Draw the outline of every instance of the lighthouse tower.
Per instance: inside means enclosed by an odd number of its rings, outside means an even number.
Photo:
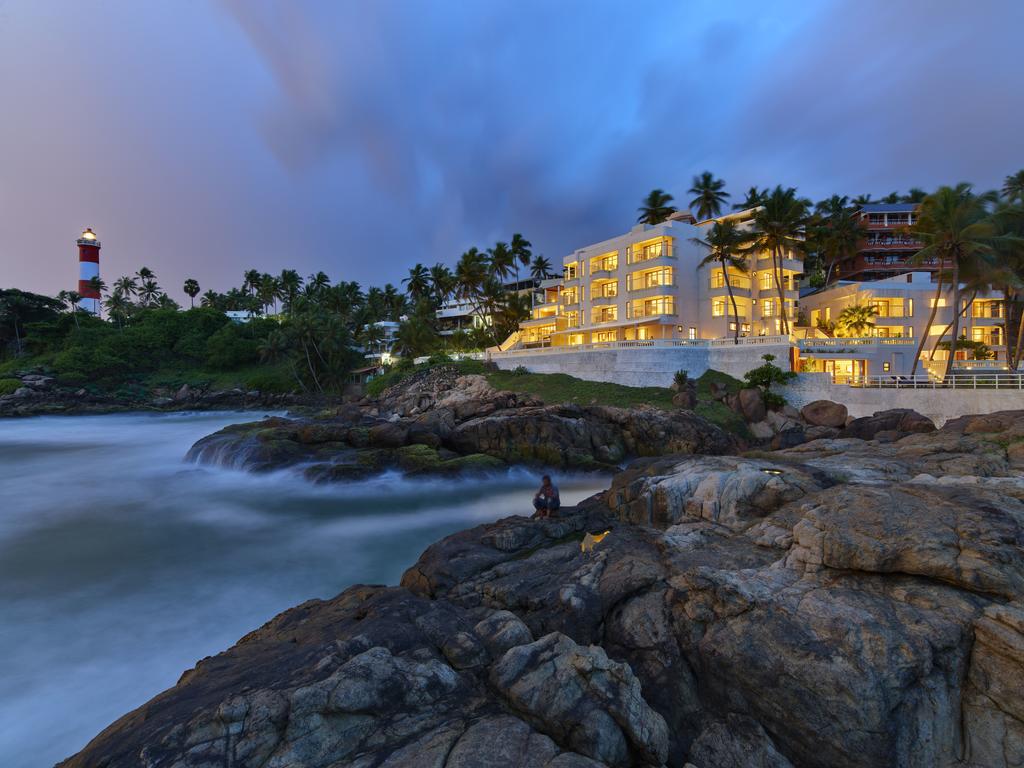
[[[99,315],[101,297],[99,291],[90,284],[91,279],[99,277],[99,254],[101,245],[95,234],[90,228],[86,228],[77,241],[79,254],[80,274],[78,288],[78,292],[82,298],[79,305],[81,309]]]

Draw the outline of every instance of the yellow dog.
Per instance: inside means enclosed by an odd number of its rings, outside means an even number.
[[[595,546],[601,542],[610,532],[610,530],[606,530],[600,533],[594,534],[588,532],[581,542],[581,552],[585,553],[592,552]]]

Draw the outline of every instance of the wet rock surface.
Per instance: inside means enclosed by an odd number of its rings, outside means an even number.
[[[336,598],[295,607],[183,676],[178,685],[114,724],[64,766],[305,766],[312,768],[399,766],[656,766],[816,768],[1019,766],[1024,755],[1024,479],[1016,446],[1024,441],[1024,412],[952,420],[942,429],[887,442],[832,438],[758,456],[673,456],[638,461],[616,477],[612,487],[553,520],[507,519],[458,533],[429,547],[396,588],[355,586]],[[585,553],[580,546],[587,534],[606,534]]]
[[[441,367],[414,374],[376,399],[336,408],[315,417],[265,420],[226,428],[197,442],[188,455],[194,461],[223,464],[259,471],[304,463],[308,477],[319,482],[360,478],[391,468],[410,474],[450,474],[498,469],[513,463],[588,470],[613,471],[630,456],[669,453],[725,453],[738,449],[738,439],[690,411],[664,411],[653,408],[627,409],[595,406],[545,405],[530,396],[493,390],[482,375],[459,375],[452,369]]]

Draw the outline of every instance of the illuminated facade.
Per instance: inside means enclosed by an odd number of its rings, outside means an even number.
[[[680,213],[657,225],[636,225],[628,233],[579,249],[563,259],[563,278],[544,282],[536,291],[531,317],[521,324],[518,346],[527,348],[673,339],[713,339],[731,336],[738,326],[741,336],[780,334],[783,310],[795,321],[798,301],[798,280],[804,264],[798,254],[786,254],[776,275],[769,252],[755,252],[748,258],[746,272],[731,268],[727,277],[719,265],[699,266],[708,252],[692,240],[703,239],[715,219],[696,223],[688,213]],[[751,210],[725,216],[749,227]],[[726,278],[736,303],[730,302]]]

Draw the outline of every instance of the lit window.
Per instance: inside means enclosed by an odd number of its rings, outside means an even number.
[[[691,341],[696,339],[696,328],[692,327],[689,327],[688,332],[688,337]]]
[[[889,372],[891,368],[891,366],[889,362],[883,362],[883,371],[885,372]]]
[[[712,317],[721,317],[725,315],[725,310],[726,302],[721,299],[714,299],[712,306]]]

